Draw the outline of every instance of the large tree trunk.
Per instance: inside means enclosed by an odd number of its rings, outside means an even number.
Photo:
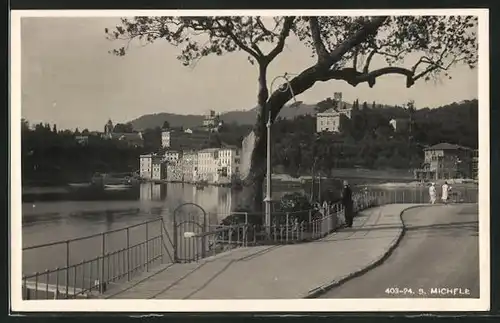
[[[250,172],[247,180],[249,184],[249,192],[251,200],[251,204],[254,211],[261,212],[263,205],[263,184],[266,172],[266,159],[267,155],[266,146],[267,135],[266,128],[267,113],[266,104],[269,94],[267,86],[267,80],[266,76],[268,63],[263,62],[259,64],[259,86],[258,99],[259,113],[253,130],[255,137],[255,142],[253,150],[251,154],[250,168]]]
[[[250,172],[247,181],[252,201],[252,207],[254,211],[261,212],[263,207],[263,184],[266,174],[267,167],[266,163],[267,151],[267,132],[266,125],[268,118],[268,112],[271,111],[271,120],[274,121],[285,103],[289,101],[292,97],[291,92],[286,92],[276,91],[269,99],[269,95],[266,83],[266,67],[261,67],[260,71],[259,82],[260,87],[258,99],[259,103],[260,111],[254,128],[255,142],[251,156]],[[312,68],[305,71],[290,82],[295,94],[301,93],[308,89],[316,82],[317,72],[317,68]]]

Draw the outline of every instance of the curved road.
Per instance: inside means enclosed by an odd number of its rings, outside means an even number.
[[[447,298],[468,297],[479,298],[479,256],[478,221],[478,206],[473,204],[463,204],[461,205],[444,205],[411,209],[402,214],[406,229],[405,235],[398,246],[384,263],[362,275],[347,282],[323,294],[320,298],[381,298],[436,297]]]

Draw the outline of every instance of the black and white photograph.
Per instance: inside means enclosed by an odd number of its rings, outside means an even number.
[[[255,312],[484,311],[490,308],[489,167],[489,48],[488,9],[417,9],[413,10],[51,10],[11,11],[11,36],[10,177],[11,304],[14,311],[208,312],[231,311]]]

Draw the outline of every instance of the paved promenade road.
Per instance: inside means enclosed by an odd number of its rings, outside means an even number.
[[[355,218],[353,228],[340,230],[314,242],[291,245],[240,248],[196,263],[167,265],[135,278],[130,282],[110,289],[103,298],[138,299],[271,299],[302,298],[308,296],[313,292],[351,275],[377,262],[400,238],[403,228],[400,216],[401,212],[412,204],[395,204],[367,209]]]
[[[479,297],[479,273],[478,206],[472,204],[439,206],[415,208],[407,211],[402,216],[407,230],[399,245],[388,259],[380,266],[323,294],[321,298],[360,298],[449,297]]]

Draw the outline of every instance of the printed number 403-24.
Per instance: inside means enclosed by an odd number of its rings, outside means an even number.
[[[385,291],[386,294],[393,294],[391,295],[400,294],[413,294],[413,290],[410,288],[402,288],[394,287],[392,288],[387,288]]]

